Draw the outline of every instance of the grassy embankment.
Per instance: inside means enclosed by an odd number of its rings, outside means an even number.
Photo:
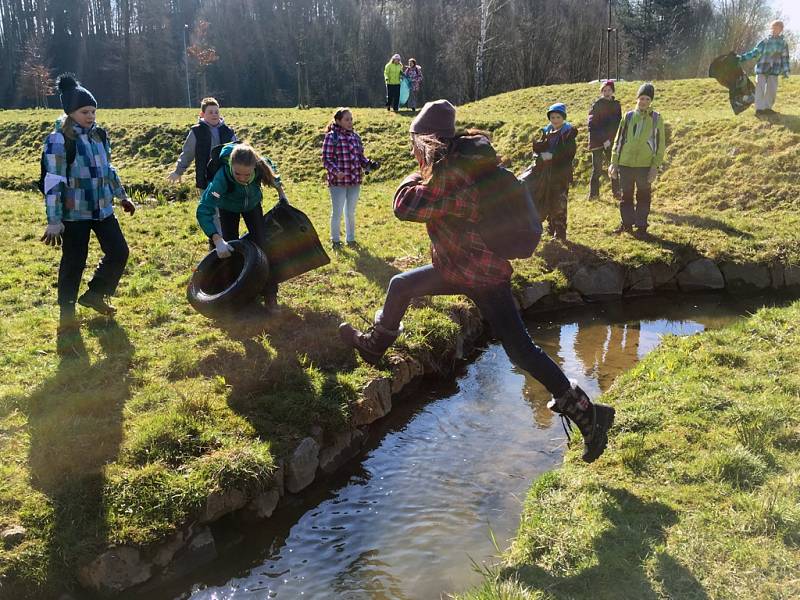
[[[797,349],[800,344],[800,302],[787,308],[762,310],[747,320],[729,328],[684,339],[671,338],[631,371],[618,378],[604,399],[617,407],[617,421],[608,453],[589,468],[573,454],[559,470],[540,477],[528,493],[518,534],[499,565],[487,570],[484,584],[458,600],[611,599],[667,598],[685,600],[713,598],[784,599],[800,597],[800,415],[797,409],[800,387]]]
[[[178,152],[193,110],[100,110],[99,119],[108,128],[123,179],[143,202],[135,217],[119,216],[133,252],[116,301],[121,312],[115,324],[87,316],[82,338],[86,349],[59,358],[55,346],[55,274],[59,255],[37,242],[43,228],[43,211],[37,194],[19,191],[38,174],[40,143],[56,112],[0,111],[0,198],[7,245],[0,259],[0,401],[2,473],[0,488],[0,526],[23,524],[29,532],[21,545],[0,550],[0,581],[16,582],[34,593],[71,578],[75,566],[109,543],[150,544],[190,518],[210,491],[220,486],[262,487],[278,456],[317,425],[329,432],[342,428],[361,386],[378,372],[342,349],[334,334],[339,320],[369,316],[378,307],[390,275],[429,260],[424,228],[395,221],[389,201],[396,181],[411,167],[406,134],[409,117],[374,109],[356,110],[356,119],[369,155],[385,164],[363,189],[357,233],[364,249],[334,255],[331,265],[281,286],[281,300],[288,310],[278,319],[247,319],[235,327],[215,325],[191,311],[183,296],[191,270],[205,250],[194,216],[194,202],[171,202],[175,196],[194,198],[189,185],[173,190],[163,180]],[[656,192],[651,243],[609,236],[619,215],[607,192],[603,202],[585,202],[589,160],[585,151],[578,154],[578,185],[572,193],[569,244],[547,243],[533,259],[517,264],[517,280],[550,279],[559,287],[579,261],[614,261],[631,266],[672,259],[676,252],[742,261],[799,262],[797,174],[800,168],[800,118],[785,115],[775,125],[729,114],[725,93],[709,80],[659,83],[656,103],[671,127],[668,165]],[[278,161],[291,198],[313,218],[323,239],[327,237],[328,201],[317,156],[323,129],[331,110],[229,110],[223,111],[238,133]],[[520,90],[461,108],[461,123],[492,130],[498,147],[518,169],[524,165],[534,128],[544,123],[543,108],[556,100],[566,101],[580,126],[596,89],[589,85],[571,85]],[[411,309],[398,352],[443,354],[456,329],[446,312],[461,300],[444,297]],[[799,115],[798,83],[783,84],[780,109]],[[621,84],[619,97],[630,107],[637,84]],[[89,264],[99,256],[93,244]]]

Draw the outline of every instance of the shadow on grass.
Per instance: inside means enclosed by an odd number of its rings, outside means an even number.
[[[58,339],[58,350],[62,357],[56,373],[24,400],[30,438],[29,463],[32,485],[50,498],[53,516],[48,565],[52,572],[46,580],[62,584],[68,582],[75,568],[106,543],[107,537],[103,492],[105,481],[103,469],[107,463],[116,459],[123,435],[122,419],[123,409],[131,394],[130,371],[134,349],[125,330],[113,321],[99,318],[86,323],[87,330],[96,337],[106,357],[92,363],[84,345],[80,331]]]
[[[546,591],[549,597],[558,599],[587,598],[635,598],[639,600],[654,600],[665,597],[686,600],[706,600],[708,596],[701,585],[689,570],[672,557],[661,550],[666,538],[666,529],[677,522],[676,512],[660,502],[646,502],[626,490],[604,487],[603,491],[612,498],[604,504],[604,515],[611,526],[594,541],[595,564],[573,575],[559,576],[537,565],[527,565],[503,571],[503,577],[515,576],[527,587]],[[654,578],[660,582],[661,590],[654,589],[648,576],[651,567],[647,560],[656,553]]]
[[[197,370],[205,377],[223,377],[230,390],[228,403],[232,409],[250,422],[260,437],[278,443],[300,435],[307,435],[310,422],[334,430],[344,427],[342,405],[356,398],[356,391],[340,383],[337,374],[342,371],[352,371],[356,364],[354,352],[345,352],[338,336],[338,326],[342,319],[337,313],[305,312],[301,315],[285,307],[280,313],[272,314],[256,309],[241,318],[215,322],[230,338],[241,344],[241,351],[223,348],[198,363]]]
[[[369,279],[385,289],[388,288],[389,282],[393,276],[398,274],[402,271],[381,258],[376,256],[363,247],[359,247],[357,251],[357,255],[355,263],[356,270]]]
[[[783,126],[795,133],[800,133],[800,116],[794,115],[790,115],[778,113],[768,119],[771,123]]]
[[[751,233],[745,232],[734,227],[722,221],[713,218],[690,214],[681,214],[658,211],[654,211],[654,213],[666,219],[668,223],[679,225],[687,225],[702,229],[717,229],[729,235],[750,239],[754,237]]]

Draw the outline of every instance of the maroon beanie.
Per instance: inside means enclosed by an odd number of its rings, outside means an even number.
[[[411,122],[409,130],[411,133],[435,135],[442,138],[453,138],[455,135],[455,107],[447,100],[442,99],[430,102],[427,102],[413,121]]]

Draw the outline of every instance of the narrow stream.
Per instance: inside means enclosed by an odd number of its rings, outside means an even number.
[[[203,572],[163,590],[164,598],[203,600],[280,598],[429,600],[467,588],[481,580],[470,564],[491,562],[497,553],[490,538],[493,533],[502,551],[515,533],[525,495],[534,477],[560,465],[566,441],[560,423],[546,407],[549,396],[540,384],[514,367],[498,344],[492,344],[452,382],[408,397],[374,432],[361,460],[336,478],[314,486],[292,504],[281,509]],[[659,344],[664,334],[687,335],[728,324],[764,305],[781,301],[762,297],[744,299],[727,296],[651,298],[573,309],[555,316],[533,317],[527,322],[533,338],[594,397]]]

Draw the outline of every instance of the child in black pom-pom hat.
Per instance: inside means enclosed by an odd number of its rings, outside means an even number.
[[[91,92],[80,85],[73,75],[65,74],[58,77],[57,84],[64,113],[57,121],[54,131],[45,139],[43,160],[44,174],[43,188],[48,225],[42,239],[48,245],[61,246],[62,254],[58,276],[58,302],[60,309],[59,333],[77,330],[78,324],[75,313],[75,302],[111,317],[116,311],[106,300],[115,292],[127,261],[129,250],[113,209],[113,199],[117,198],[124,211],[132,215],[136,207],[128,197],[110,160],[110,148],[105,130],[95,125],[97,101]],[[95,234],[104,252],[85,293],[77,297],[86,261],[91,231]]]

